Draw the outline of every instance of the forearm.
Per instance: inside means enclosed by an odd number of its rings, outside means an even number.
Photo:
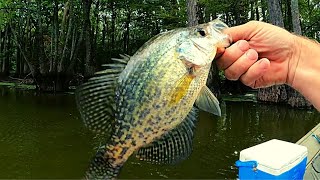
[[[292,82],[291,86],[298,91],[310,101],[316,109],[320,110],[320,47],[319,43],[300,37],[297,37],[296,50],[295,58],[296,58],[295,63],[292,63],[293,69],[295,70],[293,74]]]

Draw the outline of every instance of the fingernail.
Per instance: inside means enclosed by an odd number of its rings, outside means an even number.
[[[259,60],[259,62],[258,62],[261,69],[265,70],[268,69],[270,62],[268,59],[262,58],[264,59]]]
[[[258,58],[258,54],[255,50],[251,49],[249,49],[246,53],[246,55],[249,60],[254,60],[255,62]]]
[[[237,43],[238,48],[242,51],[244,52],[248,50],[249,48],[249,43],[247,41],[243,40],[239,40]]]

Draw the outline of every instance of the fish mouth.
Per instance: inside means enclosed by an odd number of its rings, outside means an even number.
[[[233,41],[231,36],[227,34],[223,34],[221,38],[216,45],[217,48],[225,48],[229,47],[232,43]]]
[[[216,47],[221,48],[225,48],[229,47],[232,43],[233,42],[232,37],[228,34],[224,33],[224,30],[230,27],[227,26],[227,25],[218,19],[215,20],[211,22],[212,24],[211,26],[214,31],[218,34],[219,34],[219,39],[217,45],[216,43]]]
[[[224,45],[225,48],[229,47],[232,43],[233,41],[232,37],[230,35],[226,34],[227,38],[226,36],[224,40],[226,43]]]

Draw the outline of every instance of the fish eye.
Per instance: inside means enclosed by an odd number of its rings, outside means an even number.
[[[206,36],[206,32],[202,29],[197,29],[197,32],[203,37],[205,37]]]

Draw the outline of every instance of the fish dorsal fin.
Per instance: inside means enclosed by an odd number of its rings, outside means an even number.
[[[173,129],[166,134],[165,134],[157,140],[139,149],[136,155],[137,158],[141,160],[146,161],[157,164],[174,164],[179,162],[189,157],[192,151],[192,143],[194,135],[195,125],[197,118],[197,108],[193,107],[187,116],[183,121],[183,122]]]
[[[198,96],[195,103],[198,108],[202,110],[213,114],[219,116],[221,116],[221,110],[220,108],[218,99],[217,99],[207,86],[203,86],[205,87],[202,87],[201,91]]]
[[[102,135],[109,134],[113,128],[112,128],[114,120],[115,104],[115,90],[118,78],[120,74],[126,66],[131,57],[125,55],[121,55],[122,59],[113,58],[113,63],[104,65],[108,69],[98,72],[91,78],[85,83],[80,86],[76,89],[76,102],[82,118],[86,127],[97,134]]]

